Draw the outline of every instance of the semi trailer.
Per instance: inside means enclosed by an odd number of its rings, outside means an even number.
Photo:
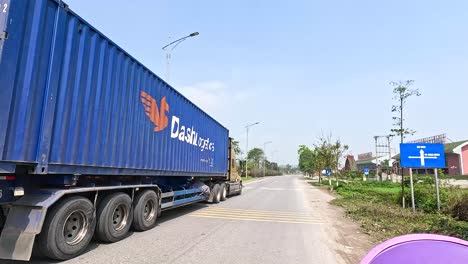
[[[61,0],[0,0],[0,252],[0,259],[29,260],[33,252],[58,260],[70,259],[83,253],[93,238],[105,242],[115,242],[124,238],[129,230],[144,231],[154,228],[162,211],[201,201],[216,203],[225,200],[227,196],[242,193],[242,183],[237,170],[232,140],[228,130],[73,11]]]

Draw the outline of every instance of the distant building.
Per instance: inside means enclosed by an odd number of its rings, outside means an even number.
[[[445,144],[444,149],[446,156],[446,173],[450,175],[468,175],[468,140],[463,140],[465,141],[461,141]]]
[[[356,162],[353,155],[347,155],[346,158],[345,165],[343,169],[345,170],[343,171],[352,171],[357,170],[357,167]]]
[[[363,159],[359,159],[356,161],[356,165],[358,170],[362,171],[365,169],[363,168],[367,168],[371,171],[376,170],[377,166],[377,161],[376,157],[370,157],[368,158]]]
[[[444,150],[446,158],[446,166],[443,170],[445,174],[450,175],[468,175],[468,140],[464,140],[462,141],[448,143],[444,144]],[[415,174],[432,174],[433,170],[425,169],[416,169],[418,170],[413,170]],[[400,157],[399,154],[394,157],[397,161]],[[408,169],[404,169],[404,174],[408,174]],[[398,165],[398,161],[393,164],[396,168]]]
[[[362,159],[358,159],[356,162],[357,169],[360,171],[363,171],[365,167],[366,168],[370,171],[375,171],[379,166],[379,170],[380,172],[381,170],[380,169],[386,170],[386,168],[391,167],[392,162],[393,163],[394,159],[389,157],[390,156],[384,156],[374,157],[370,156]],[[382,169],[380,166],[384,167]]]

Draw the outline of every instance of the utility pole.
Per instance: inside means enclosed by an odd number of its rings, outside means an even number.
[[[389,164],[390,166],[390,162],[392,158],[391,151],[391,146],[390,141],[391,135],[388,135],[387,138],[388,149],[389,157]]]
[[[391,153],[390,144],[391,135],[387,135],[383,136],[382,135],[378,136],[374,136],[375,142],[376,159],[377,167],[378,167],[379,163],[381,166],[381,160],[378,160],[383,157],[384,161],[388,155],[388,162],[389,162],[388,166],[390,166],[391,157]],[[378,172],[376,172],[376,177],[378,176]],[[383,170],[382,166],[379,167]],[[382,177],[380,177],[380,180],[382,180]]]
[[[393,174],[392,169],[393,171],[393,164],[391,163],[392,159],[391,148],[390,141],[391,135],[388,135],[387,138],[388,150],[389,156],[389,160],[388,164],[389,168],[387,168],[388,172],[387,170],[387,177],[389,177],[388,173],[390,172],[390,176],[391,175]],[[391,177],[390,178],[391,180]]]
[[[378,156],[379,152],[378,154],[378,146],[377,148],[378,140],[378,136],[374,136],[375,141],[375,145],[376,161],[376,180],[379,177],[378,172],[378,167],[379,163]]]
[[[404,99],[403,94],[400,94],[400,144],[404,144],[403,117],[403,105]],[[402,167],[401,166],[401,150],[400,152],[400,160],[399,164],[401,175],[401,180],[402,200],[402,208],[405,208],[405,201],[404,182],[404,171]]]

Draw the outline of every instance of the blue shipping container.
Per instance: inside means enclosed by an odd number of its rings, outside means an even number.
[[[227,172],[228,146],[228,130],[196,106],[131,56],[57,0],[0,0],[0,79],[0,172],[14,172],[17,165],[31,166],[36,174],[104,174],[199,176],[225,176]]]

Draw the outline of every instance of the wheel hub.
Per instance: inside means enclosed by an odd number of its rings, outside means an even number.
[[[156,212],[155,208],[154,203],[152,200],[148,200],[145,204],[144,211],[144,216],[143,214],[144,219],[146,222],[150,222],[154,217],[156,213]]]
[[[118,231],[124,229],[127,224],[128,214],[128,210],[126,206],[122,204],[120,204],[120,205],[116,207],[113,213],[112,222],[113,220],[113,228]]]
[[[73,211],[68,217],[65,222],[63,230],[63,234],[66,244],[73,246],[79,244],[83,240],[87,233],[89,224],[86,215],[81,211]]]

